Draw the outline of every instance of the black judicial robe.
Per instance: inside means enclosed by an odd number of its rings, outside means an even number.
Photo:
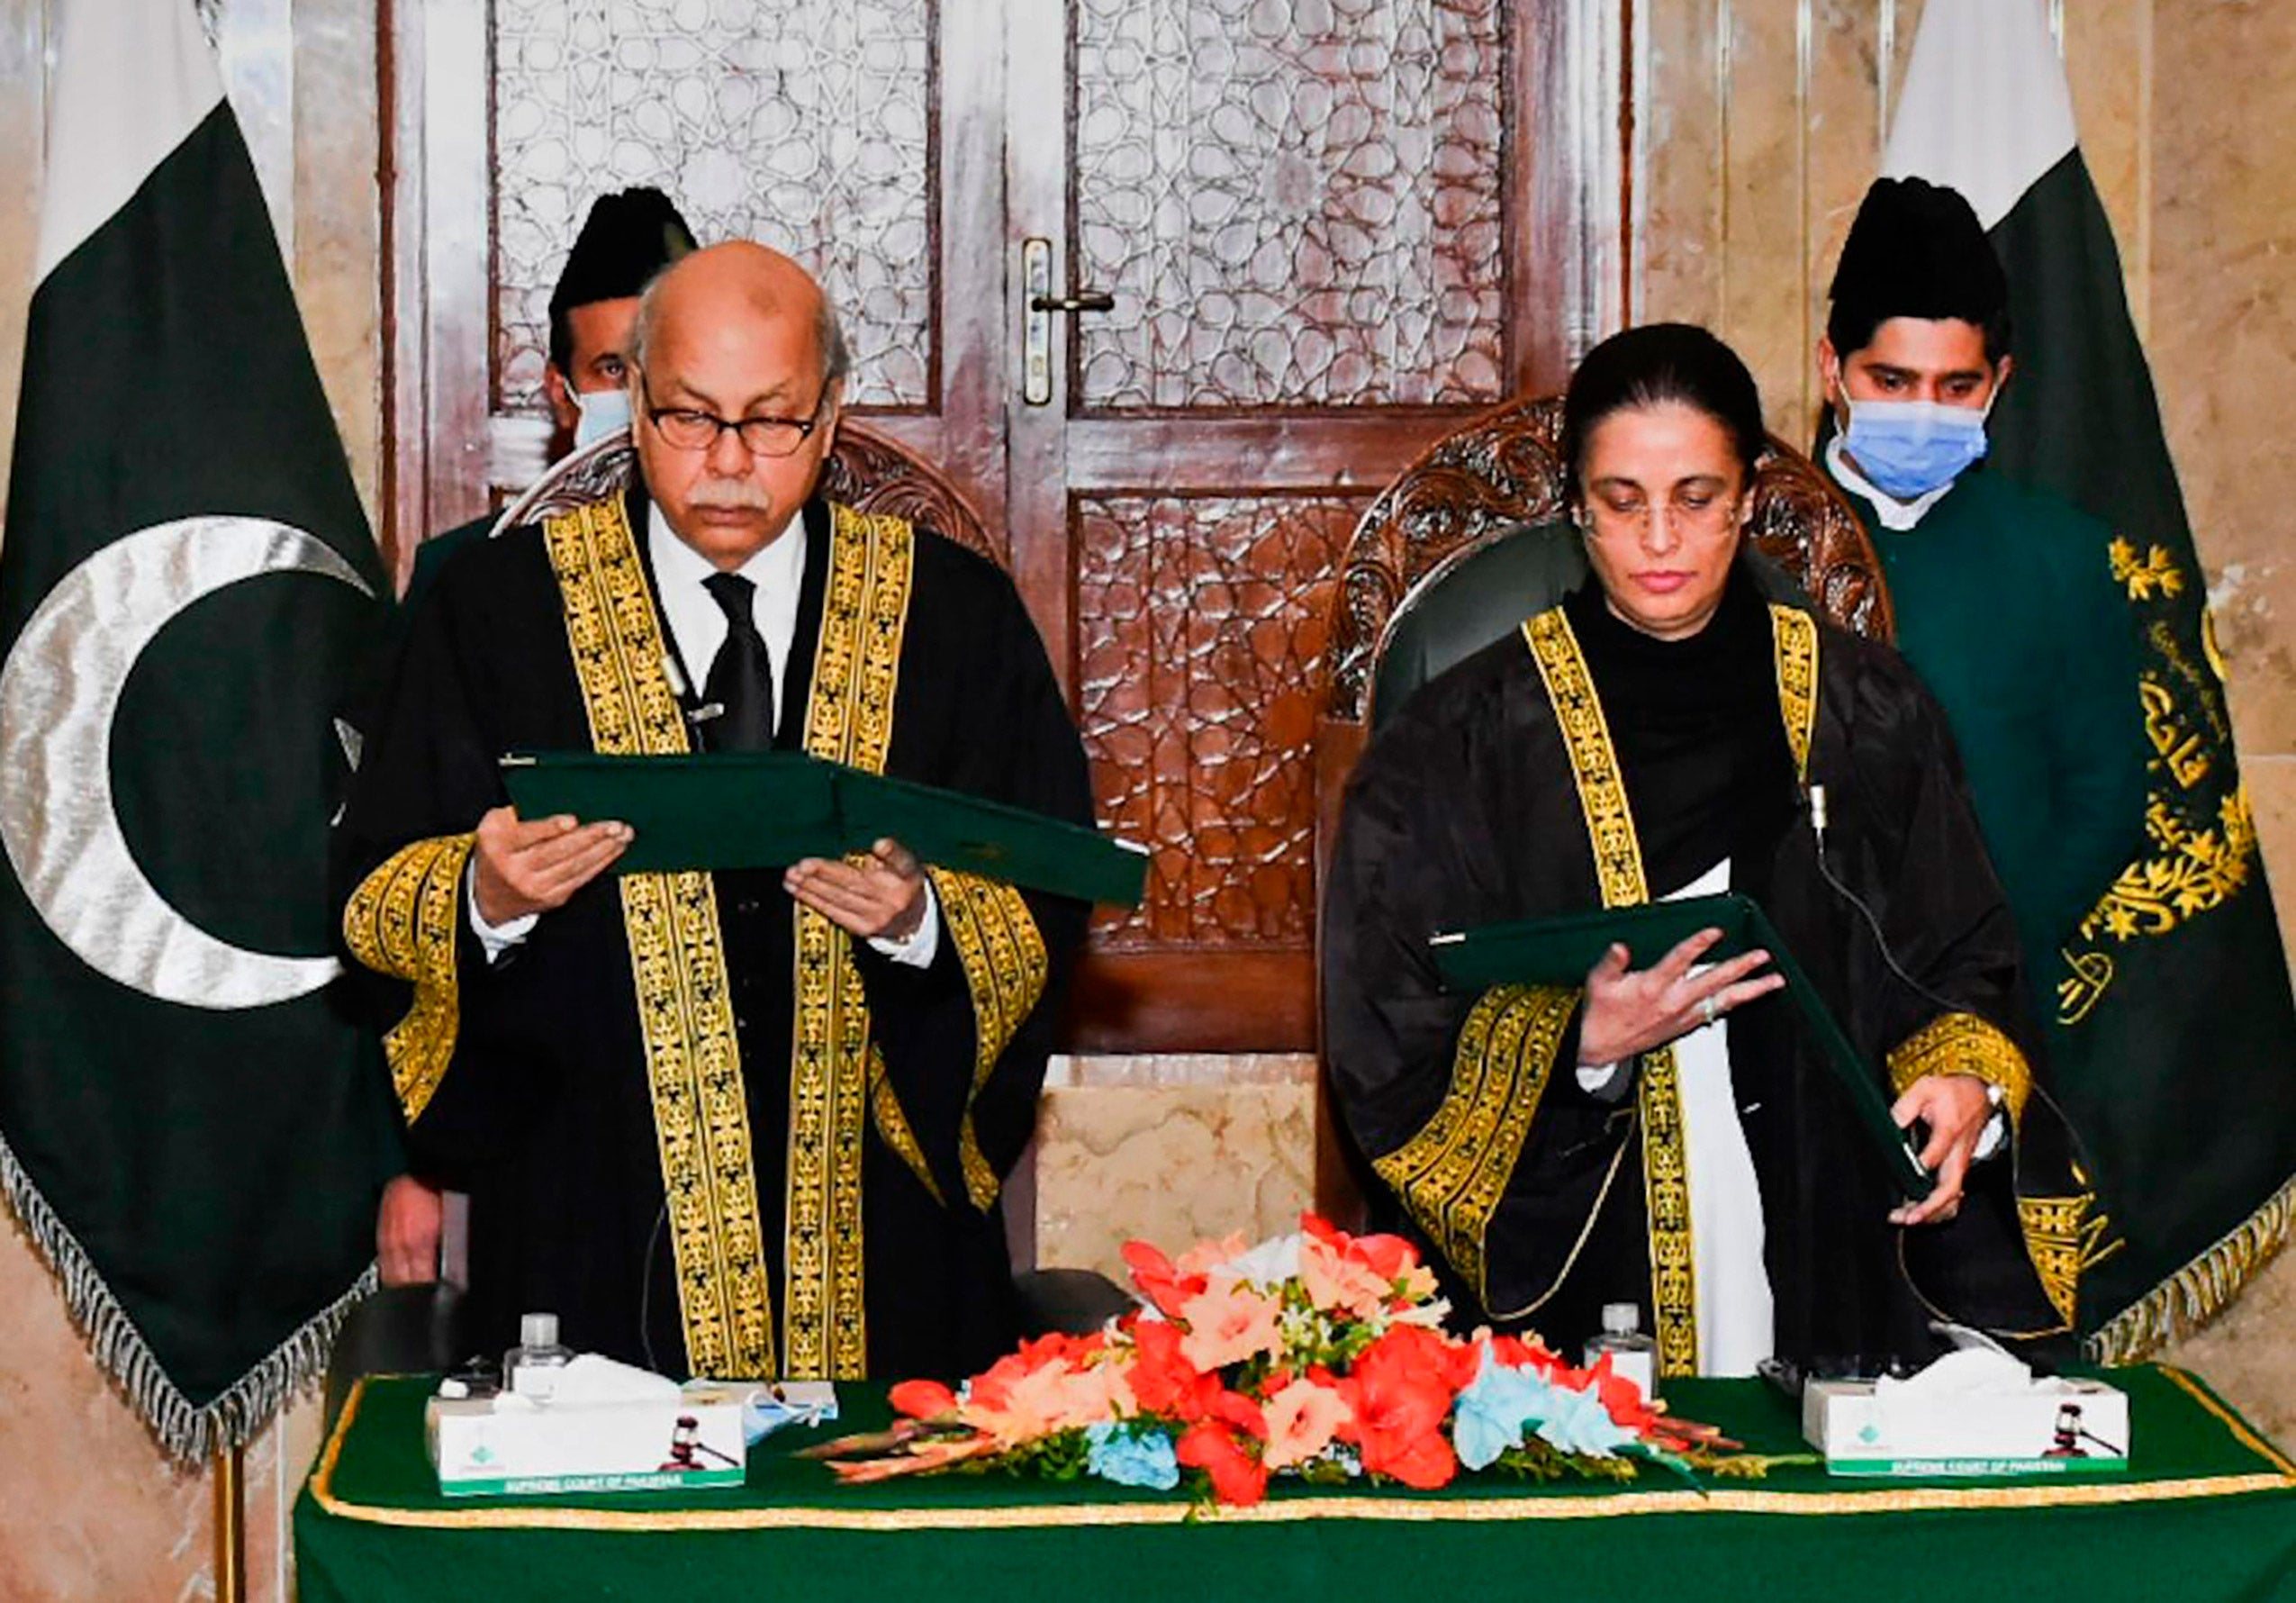
[[[1762,904],[1856,1044],[1900,1090],[1924,1072],[1970,1072],[2001,1086],[2016,1127],[2013,1153],[1976,1166],[1961,1215],[1947,1225],[1896,1231],[1885,1173],[1781,995],[1767,996],[1727,1016],[1733,1091],[1761,1190],[1778,1354],[1805,1362],[1927,1354],[1929,1308],[2028,1338],[2066,1328],[2078,1268],[2080,1205],[2057,1127],[2033,1091],[2014,928],[1984,851],[1942,715],[1898,657],[1785,603],[1765,603],[1741,564],[1708,629],[1682,643],[1650,640],[1611,618],[1593,584],[1425,686],[1374,738],[1351,781],[1327,894],[1323,941],[1326,1068],[1343,1126],[1376,1173],[1375,1209],[1431,1247],[1460,1324],[1534,1328],[1569,1350],[1596,1329],[1604,1302],[1639,1304],[1668,1374],[1695,1369],[1696,1337],[1683,1129],[1668,1049],[1638,1058],[1634,1088],[1615,1101],[1586,1094],[1575,1075],[1579,992],[1508,984],[1475,996],[1442,991],[1425,943],[1438,930],[1650,901],[1730,857],[1732,884]],[[1829,788],[1826,862],[1875,911],[1896,956],[1949,1010],[1895,979],[1854,912],[1822,882],[1801,785],[1811,780]]]
[[[852,1376],[956,1373],[990,1362],[1017,1335],[998,1187],[1028,1137],[1062,988],[1089,909],[936,868],[942,932],[929,969],[900,966],[791,902],[777,874],[605,875],[539,919],[525,942],[490,966],[468,925],[461,883],[478,816],[505,801],[496,759],[509,749],[685,750],[687,723],[659,666],[668,643],[646,560],[643,490],[474,547],[446,567],[416,615],[339,835],[346,943],[374,987],[408,1125],[411,1169],[427,1181],[471,1193],[474,1340],[507,1345],[521,1310],[556,1310],[567,1343],[673,1372]],[[1008,578],[990,563],[930,532],[817,501],[804,510],[809,546],[776,743],[1089,824],[1091,803],[1080,744],[1033,625]]]

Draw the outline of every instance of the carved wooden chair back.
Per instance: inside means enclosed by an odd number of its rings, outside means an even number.
[[[1329,681],[1316,734],[1318,893],[1336,829],[1344,782],[1369,737],[1379,666],[1397,623],[1471,557],[1513,537],[1537,539],[1525,526],[1550,525],[1566,516],[1565,477],[1559,452],[1561,398],[1548,396],[1509,402],[1433,444],[1378,497],[1359,521],[1343,557],[1329,632]],[[1758,548],[1785,570],[1831,621],[1867,637],[1886,641],[1894,638],[1894,619],[1876,555],[1849,503],[1815,463],[1774,436],[1756,471],[1751,536]],[[1326,1108],[1319,1113],[1316,1188],[1319,1204],[1337,1218],[1360,1217],[1355,1166]]]

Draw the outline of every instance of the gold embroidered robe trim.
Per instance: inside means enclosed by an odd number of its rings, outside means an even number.
[[[872,1119],[881,1139],[908,1167],[937,1204],[946,1207],[945,1198],[891,1085],[882,1052],[872,1044],[869,1064],[869,1091]]]
[[[791,1378],[860,1378],[867,1367],[862,1175],[863,1140],[872,1118],[871,1027],[865,994],[847,934],[817,911],[794,909],[796,1003],[790,1070],[790,1140],[786,1176],[782,1372]],[[908,522],[889,515],[865,516],[833,504],[828,571],[805,729],[805,750],[818,757],[881,774],[890,744],[901,648],[912,590],[916,536]]]
[[[1486,1246],[1488,1227],[1530,1132],[1538,1102],[1580,999],[1577,991],[1561,988],[1503,985],[1484,992],[1462,1026],[1446,1096],[1425,1125],[1404,1145],[1374,1162],[1374,1169],[1431,1236],[1452,1267],[1489,1307]]]
[[[1014,887],[960,871],[932,869],[945,933],[952,939],[964,972],[975,1015],[976,1046],[974,1073],[960,1131],[959,1157],[969,1198],[983,1213],[994,1206],[1001,1182],[980,1147],[972,1109],[1003,1053],[1043,994],[1049,976],[1048,955],[1043,937],[1022,894]]]
[[[2100,1256],[2099,1245],[2109,1226],[2103,1216],[2089,1217],[2094,1200],[2091,1192],[2066,1197],[2019,1196],[2016,1203],[2027,1250],[2048,1301],[2069,1329],[2076,1320],[2080,1279],[2086,1267]]]
[[[1818,625],[1813,616],[1777,602],[1768,607],[1773,628],[1774,651],[1779,701],[1797,779],[1807,781],[1818,706],[1817,679]]]
[[[653,1105],[689,1366],[697,1374],[735,1378],[774,1375],[773,1318],[744,1082],[713,884],[706,873],[622,874],[619,885]],[[662,669],[664,643],[653,595],[619,496],[546,521],[543,539],[561,591],[568,639],[595,750],[607,755],[673,754],[689,750],[684,721]]]
[[[1596,865],[1598,886],[1605,908],[1641,905],[1650,900],[1640,847],[1612,737],[1581,648],[1565,614],[1559,607],[1529,620],[1523,628],[1563,735]],[[1695,1374],[1696,1368],[1695,1278],[1677,1065],[1671,1046],[1643,1055],[1637,1084],[1658,1363],[1661,1375]]]
[[[1647,878],[1613,738],[1580,646],[1565,613],[1558,607],[1527,620],[1522,629],[1556,715],[1572,767],[1604,907],[1637,906],[1649,901]],[[1661,1374],[1694,1374],[1696,1368],[1695,1278],[1684,1129],[1676,1057],[1668,1046],[1643,1055],[1638,1082],[1656,1345]],[[1798,774],[1806,775],[1817,711],[1818,628],[1813,619],[1795,608],[1770,607],[1775,668],[1782,717]]]
[[[384,1045],[397,1097],[409,1124],[420,1118],[447,1070],[458,1035],[459,1013],[457,962],[462,879],[475,840],[473,834],[416,840],[401,849],[361,881],[346,905],[342,921],[346,942],[355,957],[370,969],[413,983],[415,994],[406,1013],[385,1033]]]
[[[1886,1066],[1892,1089],[1900,1095],[1923,1075],[1971,1074],[2002,1090],[2003,1105],[2013,1123],[2020,1119],[2032,1089],[2031,1072],[2023,1055],[2007,1035],[1980,1016],[1957,1011],[1934,1018],[1888,1052]]]
[[[2013,1135],[2033,1092],[2032,1073],[2025,1056],[2005,1033],[1978,1015],[1957,1011],[1934,1018],[1889,1052],[1885,1064],[1893,1091],[1901,1095],[1924,1074],[1967,1074],[2000,1088]],[[2106,1215],[2090,1213],[2095,1203],[2093,1191],[2068,1196],[2047,1197],[2020,1194],[2016,1204],[2025,1245],[2049,1302],[2069,1329],[2076,1318],[2079,1279],[2087,1267],[2108,1254]]]

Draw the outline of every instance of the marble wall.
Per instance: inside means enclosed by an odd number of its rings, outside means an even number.
[[[2057,0],[2087,156],[2114,220],[2214,593],[2266,856],[2282,886],[2296,885],[2296,567],[2279,556],[2296,469],[2278,448],[2275,397],[2296,346],[2296,159],[2283,137],[2296,113],[2296,10],[2264,0],[2169,7],[2150,0]],[[1634,7],[1641,131],[1633,232],[1635,312],[1712,323],[1754,361],[1782,433],[1807,437],[1816,399],[1810,354],[1823,310],[1814,293],[1872,170],[1921,0],[1642,0]],[[1244,1060],[1080,1058],[1056,1067],[1041,1131],[1035,1227],[1041,1262],[1112,1267],[1124,1234],[1181,1242],[1206,1231],[1277,1229],[1310,1195],[1312,1064],[1288,1057]],[[203,1477],[170,1475],[68,1327],[52,1282],[12,1227],[0,1239],[0,1598],[210,1597],[208,1488]],[[249,128],[285,240],[314,349],[367,506],[376,506],[381,435],[375,0],[230,0],[225,33],[232,77],[259,112]],[[41,0],[18,0],[0,20],[0,473],[11,440],[37,195],[47,11]],[[2229,1316],[2183,1353],[2283,1439],[2296,1436],[2296,1254],[2290,1255]],[[249,1452],[251,1595],[286,1598],[284,1512],[313,1449],[316,1409],[306,1403]]]

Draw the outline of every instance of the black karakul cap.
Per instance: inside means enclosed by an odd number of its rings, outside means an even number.
[[[2009,288],[2001,262],[1966,199],[1957,191],[1915,177],[1878,179],[1868,190],[1845,242],[1828,296],[1834,302],[1849,303],[1882,317],[1953,318],[1981,324],[2007,307]]]
[[[637,296],[655,274],[697,248],[692,233],[667,196],[655,187],[636,187],[600,196],[593,204],[572,247],[551,298],[548,308],[554,319],[573,306]]]

